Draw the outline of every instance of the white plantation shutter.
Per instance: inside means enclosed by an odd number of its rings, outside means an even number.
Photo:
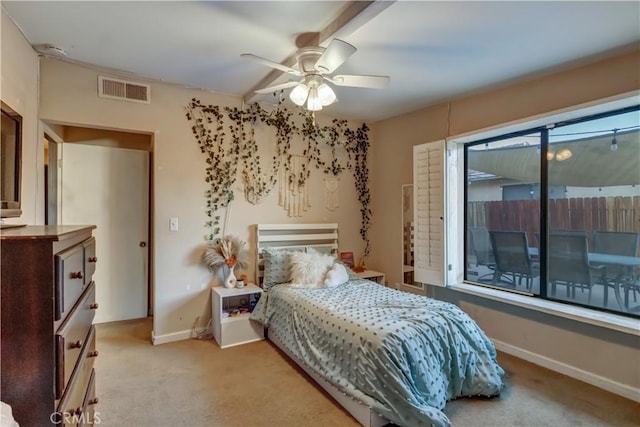
[[[414,146],[413,157],[414,203],[414,267],[415,281],[433,285],[444,286],[445,260],[445,239],[444,214],[445,210],[444,199],[444,175],[445,165],[444,160],[445,146],[444,141],[430,143]]]

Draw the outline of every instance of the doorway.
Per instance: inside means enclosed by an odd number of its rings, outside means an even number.
[[[95,323],[100,323],[147,317],[152,315],[152,289],[150,277],[151,209],[151,181],[150,176],[152,157],[151,153],[152,135],[68,126],[63,126],[63,143],[57,143],[58,161],[61,165],[58,170],[60,186],[57,198],[58,224],[95,224],[98,263],[95,274],[97,298],[101,308],[96,313]],[[52,206],[52,195],[48,190],[48,206]],[[50,154],[48,170],[52,169]]]

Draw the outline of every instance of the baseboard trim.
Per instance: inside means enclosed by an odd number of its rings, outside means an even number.
[[[178,341],[184,340],[192,338],[192,331],[190,328],[189,330],[185,330],[168,334],[159,335],[155,335],[155,331],[152,331],[152,345],[158,345]]]
[[[640,402],[640,389],[632,387],[566,364],[512,345],[498,340],[491,339],[498,350],[551,370],[598,387],[636,402]]]

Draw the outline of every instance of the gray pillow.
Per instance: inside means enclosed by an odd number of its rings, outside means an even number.
[[[292,251],[270,248],[264,248],[262,251],[262,255],[264,263],[263,278],[262,288],[267,291],[272,287],[276,285],[290,282],[291,273],[290,270],[290,262],[289,258]]]

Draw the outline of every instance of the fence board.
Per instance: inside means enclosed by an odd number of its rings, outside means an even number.
[[[598,197],[598,227],[595,229],[602,230],[607,230],[607,198],[603,197]]]

